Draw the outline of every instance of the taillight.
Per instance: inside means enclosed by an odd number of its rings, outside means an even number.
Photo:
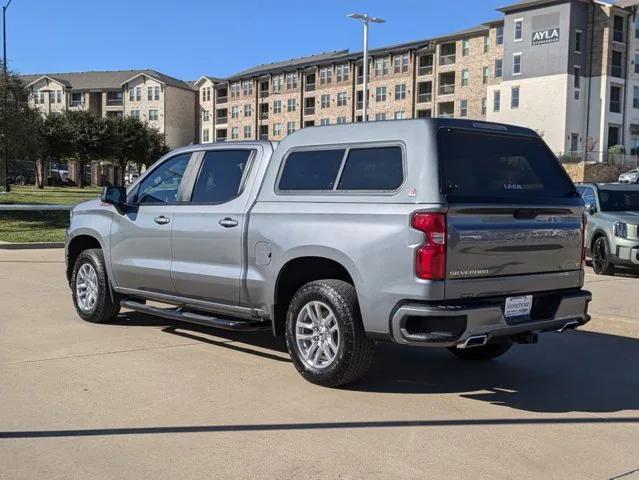
[[[446,213],[422,213],[418,212],[413,215],[411,221],[411,226],[416,229],[424,233],[424,243],[416,250],[415,267],[415,273],[418,278],[432,280],[441,280],[445,279],[446,273],[446,254],[447,230]]]
[[[582,271],[585,267],[586,261],[586,252],[585,233],[587,220],[587,216],[585,212],[583,212],[582,215],[581,230],[582,244],[581,263],[581,267]]]

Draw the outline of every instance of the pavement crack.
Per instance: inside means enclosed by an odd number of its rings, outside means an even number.
[[[39,359],[10,362],[5,363],[4,365],[11,365],[33,363],[67,359],[74,358],[78,358],[98,356],[143,351],[164,349],[178,347],[197,345],[201,342],[190,342],[188,343],[184,343],[171,345],[151,347],[143,348],[129,349],[94,353],[54,357]]]

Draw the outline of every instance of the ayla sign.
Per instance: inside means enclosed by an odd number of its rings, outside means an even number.
[[[532,45],[539,45],[551,43],[558,42],[560,38],[560,29],[558,28],[545,29],[547,30],[538,31],[533,33],[532,41]]]

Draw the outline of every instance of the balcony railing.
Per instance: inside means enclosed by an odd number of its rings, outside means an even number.
[[[613,64],[611,68],[611,74],[613,77],[622,78],[623,78],[623,67],[620,65],[615,65]]]
[[[226,96],[219,96],[217,97],[216,98],[216,103],[219,104],[223,104],[227,103],[228,99],[228,97]]]
[[[304,115],[314,115],[315,113],[315,107],[305,107],[304,110]]]
[[[444,66],[448,65],[452,65],[455,64],[456,60],[456,55],[454,54],[450,54],[448,55],[441,55],[440,58],[440,65]]]
[[[419,103],[427,103],[432,101],[432,93],[420,93],[422,94],[418,94],[417,101]]]
[[[228,117],[217,117],[216,119],[216,123],[219,124],[224,124],[228,122]]]
[[[84,104],[84,102],[80,100],[81,101],[77,101],[71,100],[70,102],[70,106],[72,107],[76,107],[83,106]]]
[[[433,71],[433,66],[431,65],[427,65],[429,66],[420,66],[418,70],[418,74],[419,76],[428,75],[432,75]]]
[[[624,31],[619,29],[615,29],[613,32],[613,40],[617,42],[624,42]]]
[[[217,137],[216,141],[219,142],[224,142],[228,139],[227,138],[226,136],[222,137]]]
[[[269,117],[269,112],[261,112],[260,115],[260,119],[268,119]]]
[[[268,134],[260,134],[259,139],[262,140],[267,140],[269,139]]]
[[[123,100],[121,99],[107,99],[106,101],[106,105],[109,106],[122,106],[123,104]]]
[[[360,110],[363,109],[363,101],[357,101],[356,104],[356,109]]]
[[[306,92],[310,92],[315,91],[316,85],[315,83],[307,83],[305,86],[305,90]]]
[[[267,98],[269,95],[269,91],[267,90],[261,90],[259,93],[259,97],[262,98]]]
[[[450,95],[455,93],[455,85],[453,84],[441,84],[439,88],[439,94],[442,95]]]
[[[453,118],[454,116],[454,114],[452,113],[440,113],[438,117],[441,118]]]

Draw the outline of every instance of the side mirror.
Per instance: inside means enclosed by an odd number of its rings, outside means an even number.
[[[585,210],[589,215],[593,215],[597,210],[595,205],[591,204],[586,204],[585,209]]]
[[[120,211],[121,211],[125,208],[127,199],[127,193],[124,187],[108,186],[103,188],[101,196],[101,202],[113,205]]]

